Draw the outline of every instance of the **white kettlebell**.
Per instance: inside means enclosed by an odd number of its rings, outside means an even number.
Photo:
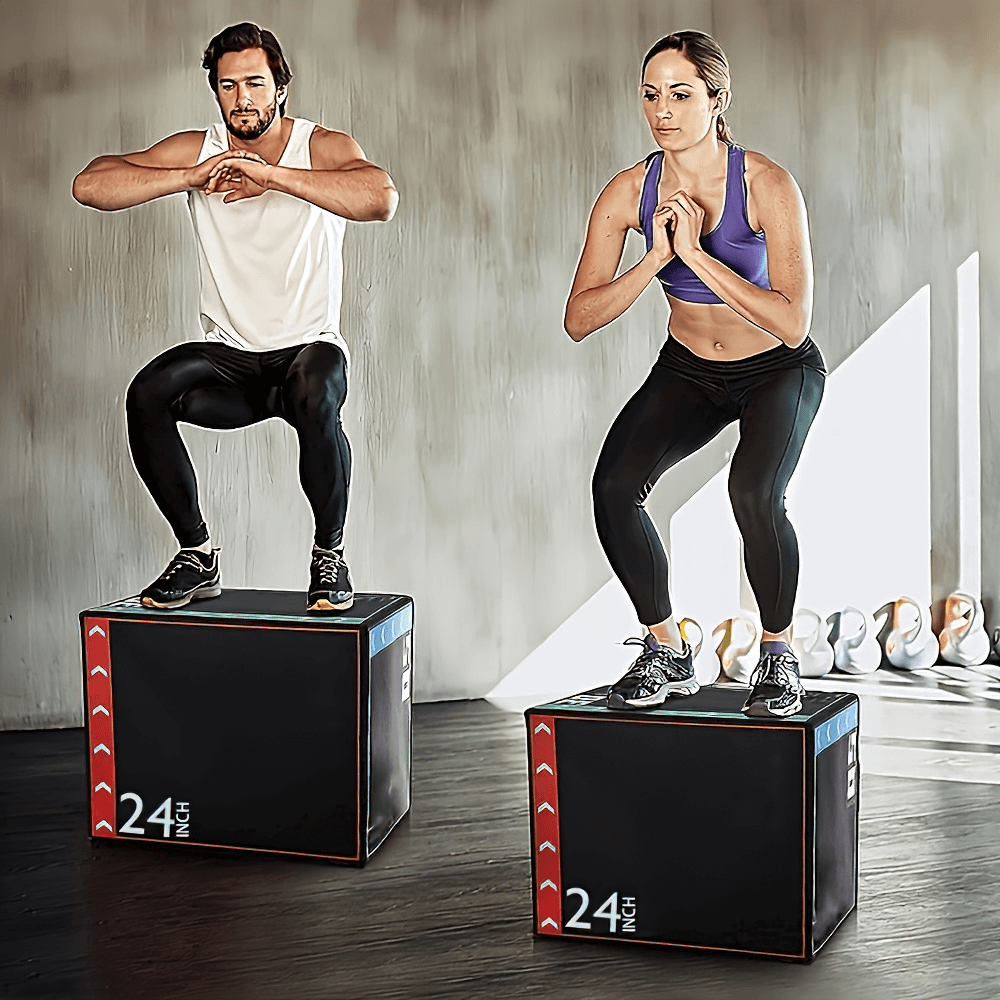
[[[974,596],[961,592],[955,592],[945,600],[944,624],[939,637],[939,646],[942,658],[952,664],[962,666],[978,666],[985,662],[990,652],[990,638],[984,627],[984,615],[981,602]]]
[[[755,621],[742,615],[727,619],[719,624],[713,632],[713,638],[721,633],[722,637],[716,648],[716,652],[722,673],[731,680],[747,684],[753,671],[758,664],[760,652],[760,631]]]
[[[699,624],[693,619],[686,617],[677,624],[683,640],[691,647],[692,653],[692,660],[696,659],[702,646],[704,634]]]
[[[876,637],[875,623],[871,615],[867,614],[849,605],[841,611],[831,615],[826,621],[833,626],[828,636],[834,651],[834,665],[838,670],[850,674],[866,674],[874,672],[881,664],[882,652]]]
[[[892,611],[892,627],[885,640],[885,651],[888,662],[898,669],[911,670],[929,667],[936,662],[939,654],[939,642],[932,630],[930,614],[911,598],[903,596],[894,603]]]
[[[793,653],[798,660],[800,677],[820,677],[830,672],[834,663],[834,649],[822,633],[822,620],[816,612],[804,608],[796,611],[793,617],[791,648]]]
[[[702,687],[708,686],[717,682],[719,678],[718,660],[706,650],[704,655],[699,655],[703,645],[704,633],[700,625],[694,620],[686,617],[677,624],[684,640],[691,647],[696,679]]]

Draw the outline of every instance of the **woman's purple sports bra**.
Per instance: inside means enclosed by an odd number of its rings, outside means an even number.
[[[700,238],[700,244],[707,253],[759,288],[769,289],[765,235],[750,228],[746,211],[745,149],[731,144],[728,155],[725,201],[721,218],[713,230]],[[685,301],[700,303],[721,303],[721,299],[705,285],[681,259],[675,256],[656,274],[666,294]],[[652,220],[658,201],[658,187],[664,155],[662,150],[649,156],[639,206],[639,220],[646,239],[647,250],[653,246]]]

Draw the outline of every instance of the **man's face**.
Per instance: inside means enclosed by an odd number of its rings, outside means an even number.
[[[284,99],[285,89],[277,90],[263,49],[252,48],[237,52],[225,53],[220,57],[217,68],[217,97],[225,124],[232,135],[243,140],[250,141],[260,138],[268,129],[276,118],[278,104]]]

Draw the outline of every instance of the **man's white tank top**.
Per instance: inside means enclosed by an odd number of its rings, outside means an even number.
[[[265,351],[320,340],[335,342],[348,357],[347,347],[340,333],[343,264],[342,249],[346,220],[306,201],[275,191],[224,205],[222,194],[208,195],[192,189],[187,196],[196,238],[201,275],[200,319],[206,337],[246,350]],[[311,168],[309,141],[316,124],[301,118],[293,120],[289,141],[278,163],[283,167]],[[228,133],[222,123],[208,127],[197,162],[229,149]]]

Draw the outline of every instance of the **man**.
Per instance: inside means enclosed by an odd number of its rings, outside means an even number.
[[[342,547],[352,457],[339,419],[347,388],[349,352],[339,330],[342,275],[342,245],[346,221],[390,220],[399,198],[388,173],[368,161],[351,136],[284,115],[291,73],[273,34],[247,22],[224,29],[208,43],[203,62],[225,124],[171,135],[142,152],[98,157],[75,178],[72,192],[79,202],[104,211],[128,208],[165,195],[187,192],[201,271],[201,322],[207,341],[181,343],[157,357],[136,374],[126,398],[129,443],[137,471],[177,537],[180,549],[161,576],[140,594],[144,606],[173,609],[221,593],[218,556],[200,512],[194,469],[177,428],[178,421],[219,429],[239,428],[270,417],[282,417],[296,430],[300,449],[300,479],[316,520],[307,610],[330,611],[351,607],[353,591]]]

